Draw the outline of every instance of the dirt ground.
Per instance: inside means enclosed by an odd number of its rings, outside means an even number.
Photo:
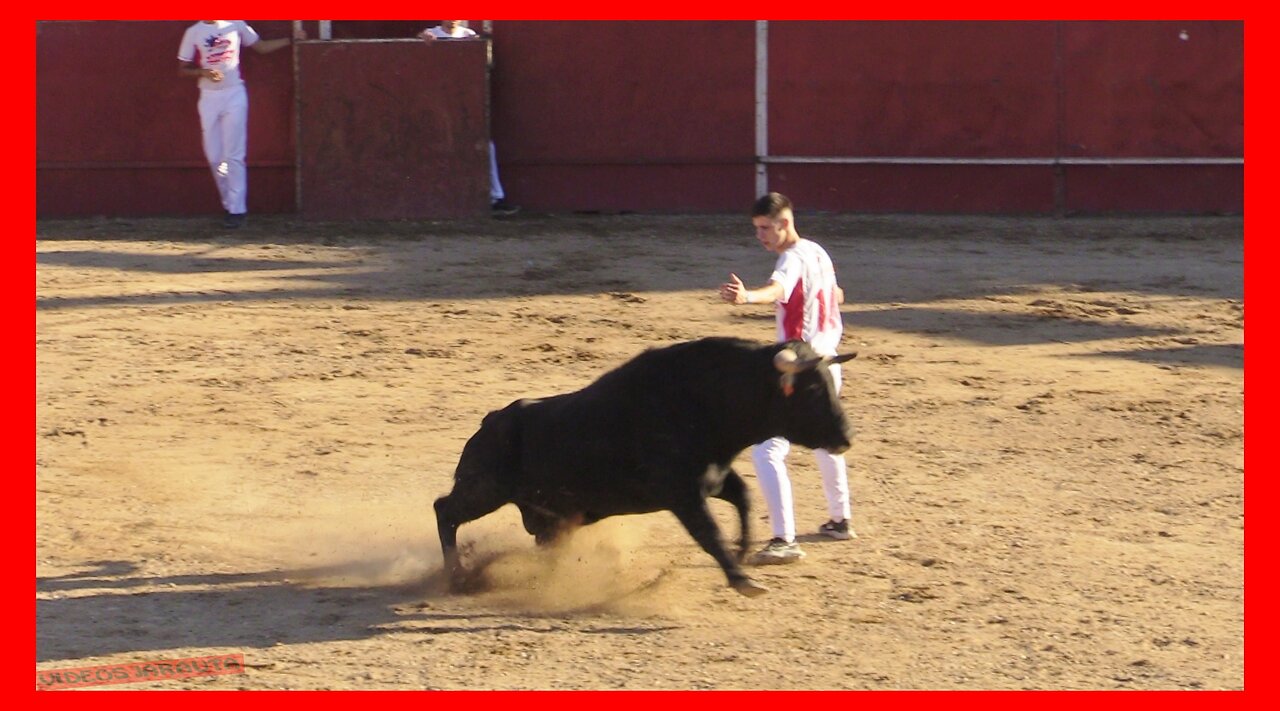
[[[752,600],[736,594],[670,513],[617,517],[584,529],[558,550],[537,551],[511,506],[460,529],[473,565],[482,566],[488,590],[467,596],[444,593],[431,502],[448,491],[458,454],[484,414],[518,397],[573,391],[645,349],[712,334],[771,340],[771,306],[727,307],[714,292],[730,271],[759,286],[772,268],[744,216],[533,216],[460,223],[317,224],[259,216],[247,230],[227,235],[211,219],[50,221],[37,224],[36,671],[242,652],[246,674],[105,688],[302,689],[1243,689],[1243,221],[1239,218],[1091,219],[799,215],[797,226],[830,251],[847,294],[845,347],[861,354],[846,366],[842,399],[859,433],[848,458],[857,540],[836,543],[812,534],[826,516],[819,475],[807,450],[790,455],[804,562],[748,570],[772,592]],[[763,541],[769,531],[749,458],[739,458]],[[711,502],[726,537],[738,534],[730,506]]]

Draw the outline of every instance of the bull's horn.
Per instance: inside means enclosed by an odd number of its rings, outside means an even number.
[[[800,360],[794,351],[788,348],[784,348],[775,355],[774,362],[775,366],[780,372],[793,374],[805,371],[815,367],[823,362],[822,356]]]
[[[843,363],[856,357],[856,352],[834,356],[820,356],[803,360],[799,359],[795,352],[787,347],[776,354],[774,360],[775,367],[782,373],[798,373],[815,367],[821,364]]]
[[[799,372],[802,368],[797,355],[794,351],[789,348],[784,348],[775,355],[773,362],[778,371],[785,373],[792,373]]]

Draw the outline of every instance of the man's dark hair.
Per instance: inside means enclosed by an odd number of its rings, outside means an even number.
[[[792,209],[792,203],[790,199],[779,193],[775,192],[771,192],[759,198],[754,204],[751,213],[751,218],[762,216],[772,219],[777,219],[781,212],[784,210]]]

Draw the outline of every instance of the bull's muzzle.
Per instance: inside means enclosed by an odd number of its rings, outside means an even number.
[[[847,439],[842,443],[833,447],[826,447],[825,449],[832,454],[839,455],[844,453],[851,448],[851,442]]]

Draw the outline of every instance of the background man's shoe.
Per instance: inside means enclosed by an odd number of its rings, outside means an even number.
[[[818,530],[818,533],[836,540],[848,540],[856,537],[856,534],[849,525],[848,519],[837,522],[833,520],[829,520],[821,525]]]
[[[491,203],[491,210],[494,215],[502,215],[500,216],[512,215],[520,211],[520,207],[508,203],[504,200],[498,200]]]

